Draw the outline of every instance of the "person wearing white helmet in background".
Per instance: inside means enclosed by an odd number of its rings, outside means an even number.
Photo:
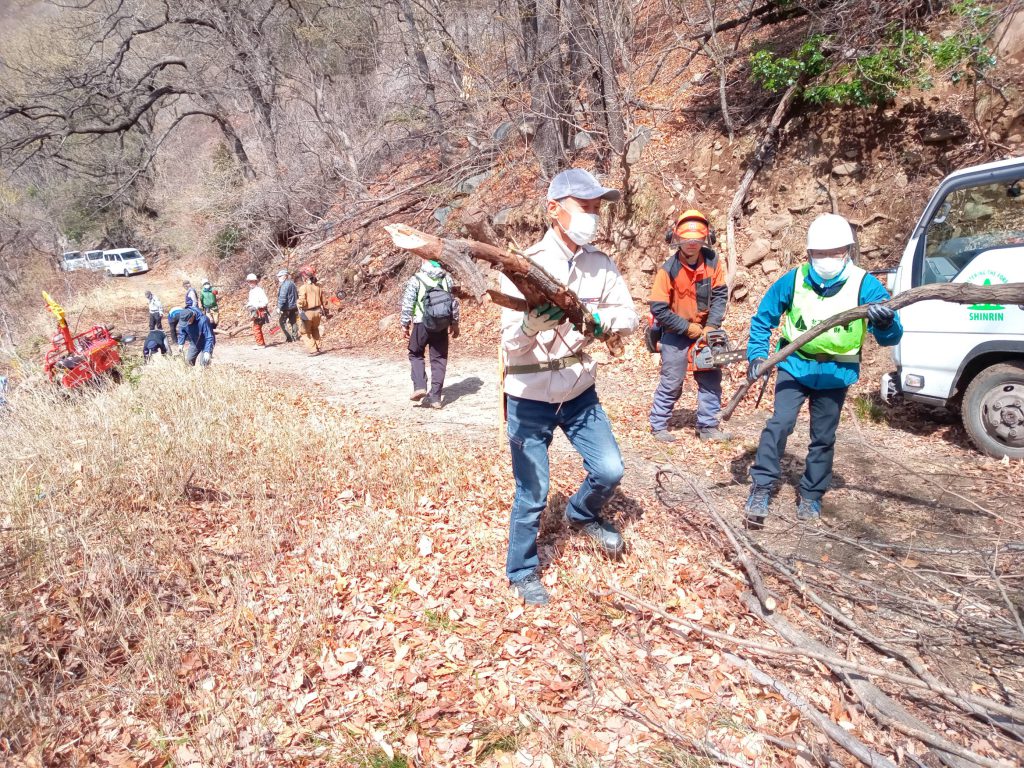
[[[277,300],[277,306],[279,313],[279,325],[285,337],[286,342],[293,342],[299,339],[298,320],[298,290],[287,269],[282,269],[277,272],[279,286]]]
[[[246,275],[246,283],[250,286],[246,305],[253,323],[253,334],[257,346],[261,348],[267,347],[263,331],[263,327],[269,320],[269,299],[263,288],[259,286],[257,276],[253,273]]]
[[[836,214],[822,214],[810,224],[807,239],[808,260],[780,277],[766,292],[751,323],[748,347],[748,380],[753,382],[760,376],[769,353],[772,328],[780,328],[779,349],[807,330],[844,310],[869,303],[868,319],[836,327],[821,335],[779,363],[773,414],[762,432],[750,474],[752,486],[745,508],[747,527],[762,528],[781,475],[780,462],[804,401],[808,402],[810,421],[810,441],[799,489],[796,517],[806,522],[821,517],[821,499],[831,484],[836,432],[848,388],[859,379],[861,350],[866,332],[870,332],[881,346],[897,345],[904,332],[895,311],[881,304],[891,297],[876,278],[852,262],[855,240],[849,221]]]

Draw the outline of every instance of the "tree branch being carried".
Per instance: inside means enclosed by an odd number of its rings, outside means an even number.
[[[923,285],[900,294],[881,305],[897,310],[921,301],[938,300],[961,304],[1024,304],[1024,283],[1010,283],[999,285],[981,285],[958,283],[949,284]],[[765,375],[783,360],[811,341],[834,327],[846,325],[856,320],[867,319],[868,305],[862,305],[836,314],[805,332],[797,338],[768,357],[762,366],[759,378]],[[743,382],[721,413],[722,420],[729,420],[739,403],[745,397],[751,386],[751,382]]]
[[[444,270],[451,272],[472,296],[479,301],[489,300],[501,306],[521,312],[549,302],[564,311],[566,319],[588,337],[593,338],[597,324],[593,316],[576,294],[526,257],[487,243],[466,239],[444,239],[422,232],[403,224],[392,224],[384,227],[396,245],[421,257],[439,262]],[[523,295],[524,300],[486,288],[486,278],[473,263],[472,259],[484,262],[507,277]],[[612,354],[619,354],[622,348],[622,341],[616,334],[605,339]]]

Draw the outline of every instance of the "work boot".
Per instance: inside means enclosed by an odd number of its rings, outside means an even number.
[[[611,523],[600,518],[582,523],[571,521],[566,514],[565,520],[571,530],[580,533],[592,541],[608,556],[617,560],[624,552],[624,540],[615,526]]]
[[[669,443],[676,442],[678,438],[666,430],[659,430],[651,432],[654,439],[661,442]]]
[[[763,528],[765,520],[769,512],[772,490],[772,486],[759,486],[754,484],[744,507],[746,527],[753,530],[758,530]]]
[[[514,593],[524,600],[527,605],[544,605],[548,604],[550,599],[549,594],[541,582],[539,576],[535,573],[531,573],[521,580],[513,582],[510,585]]]
[[[713,427],[697,428],[697,435],[701,441],[710,442],[723,442],[731,439],[732,435],[719,429],[717,426]]]
[[[416,389],[410,399],[417,402],[421,400],[426,397],[427,393],[425,389]]]
[[[820,499],[809,499],[801,495],[798,500],[796,515],[798,520],[805,521],[813,521],[819,519],[821,514],[821,503]]]
[[[442,404],[442,399],[440,395],[430,397],[428,403],[429,407],[433,409],[439,410],[443,407]]]

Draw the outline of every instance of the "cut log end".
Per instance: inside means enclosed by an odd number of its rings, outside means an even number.
[[[407,225],[399,223],[386,225],[384,229],[388,232],[396,246],[405,250],[414,250],[428,245],[428,241],[418,232]]]

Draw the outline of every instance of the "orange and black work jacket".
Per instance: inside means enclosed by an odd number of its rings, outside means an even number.
[[[703,247],[695,267],[690,268],[677,250],[657,271],[650,297],[650,309],[658,323],[665,331],[678,334],[685,334],[691,322],[707,326],[720,327],[724,319],[728,297],[725,272],[716,253],[708,247]]]

